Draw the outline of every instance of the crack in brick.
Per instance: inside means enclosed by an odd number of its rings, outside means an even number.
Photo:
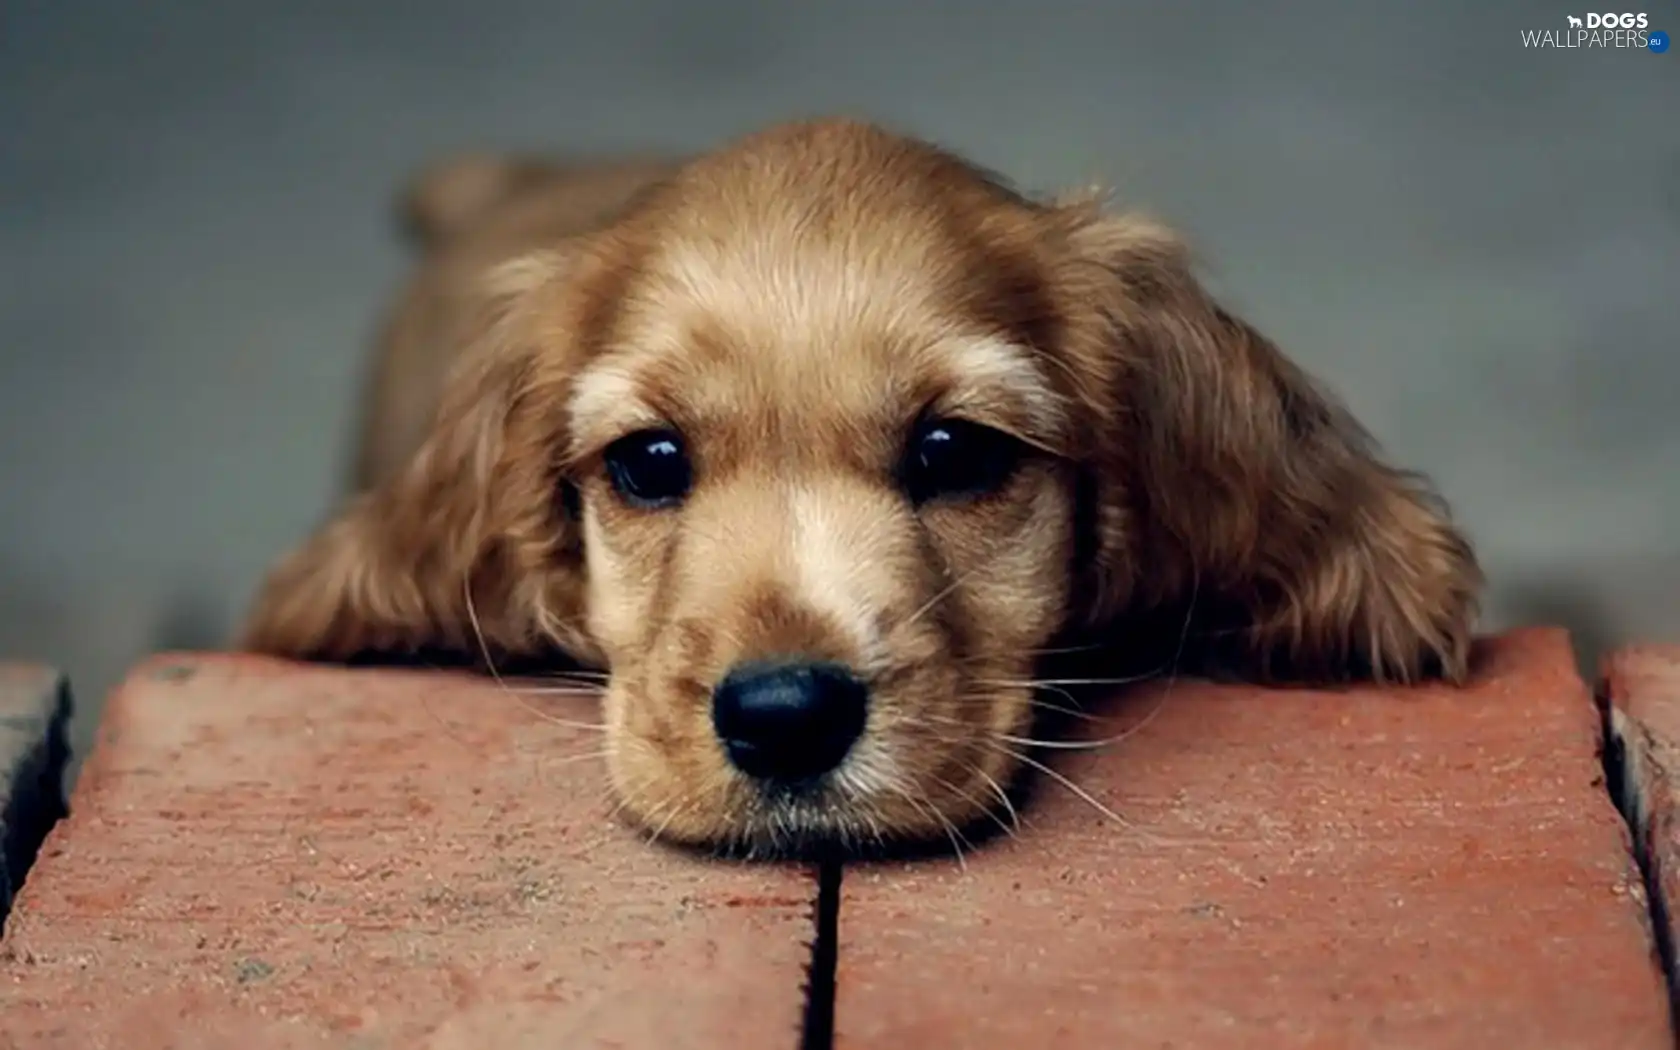
[[[1668,994],[1670,1028],[1675,1047],[1680,1050],[1680,969],[1671,921],[1671,904],[1663,894],[1661,864],[1650,842],[1652,811],[1639,775],[1642,742],[1634,738],[1639,727],[1615,708],[1608,695],[1600,693],[1595,696],[1601,718],[1602,758],[1604,769],[1604,786],[1614,807],[1628,827],[1634,860],[1641,876],[1652,939]]]
[[[817,867],[818,894],[813,913],[814,933],[807,973],[805,1010],[799,1050],[831,1050],[833,1044],[838,953],[838,927],[843,867],[839,860],[824,860]]]
[[[0,717],[0,932],[4,931],[11,907],[51,829],[68,814],[64,791],[65,772],[69,762],[68,727],[74,704],[67,681],[57,674],[36,683],[25,679],[18,688],[26,690],[18,713]],[[0,696],[0,708],[8,708],[7,697]],[[8,684],[0,680],[0,691]]]

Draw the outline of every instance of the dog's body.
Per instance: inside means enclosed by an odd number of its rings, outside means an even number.
[[[563,172],[530,163],[472,162],[424,180],[414,208],[429,253],[387,332],[355,500],[271,576],[246,639],[256,650],[325,660],[426,650],[522,659],[558,653],[611,672],[604,702],[609,768],[626,813],[675,840],[772,848],[806,840],[923,839],[981,815],[1017,773],[1032,721],[1034,664],[1047,647],[1078,639],[1122,646],[1187,629],[1201,655],[1253,680],[1330,681],[1464,675],[1481,577],[1470,547],[1419,481],[1376,460],[1357,425],[1260,334],[1207,297],[1171,231],[1137,217],[1105,215],[1089,202],[1035,203],[945,151],[861,123],[825,121],[774,128],[693,160]]]

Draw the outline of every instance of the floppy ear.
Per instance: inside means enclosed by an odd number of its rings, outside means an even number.
[[[581,660],[595,656],[582,628],[583,566],[580,532],[564,494],[559,468],[564,439],[565,390],[574,367],[575,338],[565,323],[557,277],[563,260],[545,253],[498,267],[486,290],[482,319],[446,385],[430,435],[405,467],[380,485],[360,495],[272,571],[260,591],[242,641],[245,648],[289,657],[330,660],[429,654],[467,658],[537,656],[559,649]]]
[[[1070,279],[1087,309],[1073,331],[1082,357],[1097,371],[1095,416],[1104,432],[1096,452],[1097,572],[1106,574],[1096,599],[1096,615],[1167,609],[1191,618],[1192,648],[1220,669],[1263,680],[1328,681],[1353,678],[1408,681],[1439,674],[1456,681],[1466,674],[1482,576],[1470,545],[1421,477],[1382,463],[1363,429],[1267,338],[1217,304],[1193,276],[1187,249],[1169,230],[1137,218],[1101,216],[1081,209],[1069,239],[1075,261]]]

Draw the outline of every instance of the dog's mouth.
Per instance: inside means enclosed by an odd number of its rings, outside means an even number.
[[[920,792],[908,785],[861,793],[843,770],[834,775],[796,784],[746,785],[726,821],[714,834],[689,843],[719,855],[747,859],[850,859],[911,854],[966,852],[998,832],[1009,829],[1007,793],[986,800],[963,784],[944,791]]]
[[[886,848],[883,825],[869,804],[848,796],[844,789],[826,779],[804,784],[757,788],[732,821],[732,827],[722,838],[708,845],[716,853],[744,858],[789,859],[842,856],[849,857]]]

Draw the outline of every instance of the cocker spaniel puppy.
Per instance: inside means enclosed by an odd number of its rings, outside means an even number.
[[[777,126],[693,159],[582,173],[486,159],[433,174],[415,208],[432,249],[388,340],[380,388],[418,387],[405,411],[375,408],[359,494],[273,573],[257,601],[245,645],[272,654],[323,660],[421,652],[535,659],[561,655],[609,673],[603,700],[610,778],[625,811],[672,841],[759,849],[872,838],[922,841],[974,820],[1021,769],[1009,739],[1031,731],[1034,665],[1050,647],[1103,642],[1122,652],[1176,638],[1207,668],[1269,683],[1464,676],[1482,578],[1472,550],[1423,481],[1380,460],[1356,423],[1263,335],[1209,297],[1174,232],[1140,216],[1107,213],[1090,200],[1032,201],[951,153],[866,123],[830,120]]]

